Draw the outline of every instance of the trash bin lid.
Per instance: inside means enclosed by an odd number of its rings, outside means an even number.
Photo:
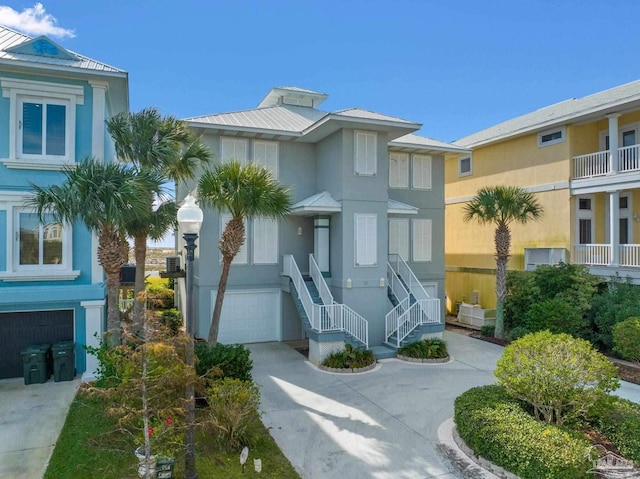
[[[75,345],[74,341],[61,341],[52,345],[52,351],[69,350],[73,350],[75,346]]]
[[[40,352],[44,353],[48,351],[52,345],[48,344],[36,344],[34,345],[30,345],[25,348],[25,351],[30,350],[28,351],[35,352]]]

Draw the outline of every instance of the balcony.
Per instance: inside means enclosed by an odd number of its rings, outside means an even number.
[[[619,265],[612,264],[612,246],[608,244],[580,244],[574,246],[573,257],[573,263],[594,266],[602,266],[636,268],[640,268],[640,245],[634,244],[626,244],[617,246],[618,250]]]
[[[573,174],[572,179],[584,179],[607,175],[614,172],[622,173],[640,170],[640,145],[633,145],[617,149],[617,162],[615,171],[611,172],[611,166],[609,163],[609,152],[608,150],[577,156],[573,158]]]

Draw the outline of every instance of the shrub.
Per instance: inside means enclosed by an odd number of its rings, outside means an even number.
[[[253,446],[255,439],[249,432],[248,427],[252,420],[259,420],[258,409],[260,401],[259,390],[251,381],[244,381],[232,378],[225,378],[221,380],[212,381],[207,391],[207,397],[209,405],[206,427],[210,428],[215,433],[220,444],[234,450],[247,446]]]
[[[529,331],[526,327],[522,326],[516,326],[507,333],[506,340],[509,342],[513,342],[522,337],[530,333],[532,331]]]
[[[561,427],[554,426],[538,421],[529,414],[522,403],[510,397],[505,389],[497,385],[474,388],[464,393],[455,400],[454,409],[454,418],[458,432],[467,445],[477,454],[494,463],[503,467],[523,479],[574,479],[587,477],[586,472],[592,466],[591,457],[593,450],[588,440],[579,434]]]
[[[170,308],[172,309],[165,310],[160,313],[159,319],[160,323],[166,327],[174,334],[178,333],[183,324],[183,323],[180,311],[174,308]]]
[[[507,276],[507,296],[504,306],[504,312],[505,326],[508,330],[524,324],[526,314],[530,306],[539,299],[539,290],[535,283],[535,278],[533,272],[529,271],[508,271]]]
[[[593,305],[591,313],[591,317],[593,322],[594,333],[593,340],[605,349],[611,351],[613,347],[613,327],[618,323],[632,316],[640,316],[640,287],[631,283],[629,278],[623,281],[619,276],[611,278],[604,290],[593,298]]]
[[[574,338],[566,334],[552,334],[549,330],[527,335],[507,346],[497,364],[495,375],[510,394],[532,405],[536,416],[548,422],[561,425],[568,419],[574,419],[584,414],[605,394],[617,388],[619,384],[616,368],[606,357],[599,353],[585,340]]]
[[[626,320],[616,324],[613,329],[613,333],[614,351],[619,354],[624,359],[635,361],[640,361],[640,317],[631,317]]]
[[[485,325],[481,327],[480,332],[481,336],[486,337],[494,337],[495,335],[495,326],[493,325]]]
[[[447,350],[445,341],[437,338],[429,338],[431,339],[422,340],[411,343],[404,346],[399,349],[398,353],[406,357],[425,359],[437,359],[449,357]]]
[[[211,371],[215,371],[226,378],[233,378],[245,381],[252,381],[252,375],[251,374],[253,365],[249,350],[242,345],[225,345],[218,342],[214,347],[205,342],[199,342],[195,344],[195,353],[198,360],[196,366],[196,371],[199,376],[211,376]]]
[[[152,309],[161,310],[174,308],[174,291],[170,289],[163,284],[153,284],[146,287],[147,298],[147,308]]]
[[[627,459],[631,459],[637,462],[640,461],[640,406],[636,403],[618,397],[610,396],[597,407],[593,414],[588,419],[595,428],[609,439]]]
[[[351,344],[346,344],[344,350],[333,351],[324,358],[321,364],[324,366],[332,368],[341,369],[354,368],[352,369],[362,368],[371,365],[376,361],[372,351],[368,350],[363,350],[359,347],[354,348]]]
[[[548,330],[554,333],[565,333],[574,335],[578,335],[584,329],[585,323],[581,312],[571,301],[567,301],[562,295],[557,295],[556,297],[532,304],[526,314],[524,326],[531,332]]]
[[[111,348],[108,343],[104,338],[100,338],[98,347],[94,347],[85,345],[84,348],[88,353],[94,356],[98,359],[99,363],[96,373],[96,379],[93,383],[93,386],[99,388],[109,388],[116,387],[122,380],[119,366],[122,361],[122,357],[123,353],[121,349],[115,348]],[[94,337],[98,338],[97,332]]]

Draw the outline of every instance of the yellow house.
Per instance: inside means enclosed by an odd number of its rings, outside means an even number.
[[[445,161],[445,247],[447,308],[454,312],[456,302],[477,302],[484,308],[495,308],[494,226],[463,222],[463,208],[481,186],[517,185],[535,194],[545,210],[543,220],[525,225],[513,224],[510,269],[532,269],[541,264],[553,264],[561,261],[588,265],[591,272],[606,278],[616,274],[640,284],[640,81],[636,81],[582,98],[567,100],[501,123],[456,141],[454,145],[472,150],[470,155],[450,155]]]

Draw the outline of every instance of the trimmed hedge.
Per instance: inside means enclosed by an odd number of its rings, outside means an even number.
[[[220,375],[225,378],[233,378],[245,381],[251,381],[253,364],[250,355],[250,351],[240,344],[228,345],[217,343],[214,347],[205,342],[199,342],[195,344],[195,353],[198,360],[196,364],[196,371],[199,376],[203,376],[215,368],[220,370]]]
[[[625,458],[640,462],[640,405],[625,399],[617,397],[610,397],[608,400],[600,404],[593,412],[593,417],[588,418],[592,425],[615,445]]]
[[[593,466],[590,456],[594,451],[588,440],[580,434],[565,428],[557,427],[537,420],[526,410],[527,406],[515,399],[511,398],[502,386],[493,385],[470,389],[456,399],[454,407],[454,418],[459,435],[475,453],[517,475],[523,479],[575,479],[587,477],[586,472]]]

